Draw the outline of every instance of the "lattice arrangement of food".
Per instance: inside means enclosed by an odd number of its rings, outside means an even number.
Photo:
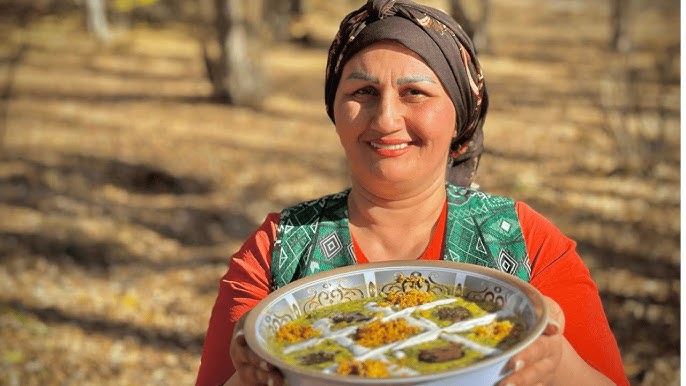
[[[484,301],[478,302],[466,300],[461,294],[427,292],[428,284],[427,279],[420,275],[406,277],[399,273],[395,285],[390,285],[390,292],[373,297],[326,306],[307,313],[281,326],[269,343],[269,348],[288,363],[332,373],[370,377],[408,376],[433,373],[468,365],[497,353],[517,342],[517,338],[526,328],[523,321],[515,315],[500,315],[501,309],[495,303]]]
[[[468,376],[473,367],[482,373],[490,366],[495,368],[488,377],[481,375],[470,384],[493,384],[502,376],[506,360],[541,332],[545,310],[541,299],[536,299],[536,293],[524,295],[518,288],[520,280],[492,270],[443,262],[422,263],[410,262],[399,268],[385,262],[373,270],[369,265],[339,269],[329,275],[315,275],[276,291],[251,312],[246,325],[254,328],[255,334],[247,333],[248,342],[258,354],[283,370],[290,385],[328,384],[351,385],[362,378],[367,385],[374,378],[382,384],[435,384],[431,379],[450,375],[449,382],[453,382],[455,377]],[[464,273],[465,268],[478,271]],[[501,281],[483,273],[498,276]]]

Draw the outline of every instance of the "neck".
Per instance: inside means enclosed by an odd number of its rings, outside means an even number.
[[[378,194],[357,184],[353,183],[349,198],[349,217],[352,222],[379,224],[389,223],[402,225],[415,224],[425,217],[434,217],[441,213],[446,197],[445,186],[445,180],[437,180],[429,187],[418,192],[401,195],[395,194],[391,196]]]
[[[429,243],[439,216],[445,204],[446,196],[444,180],[438,180],[429,187],[415,194],[408,194],[404,196],[387,197],[380,195],[353,183],[348,200],[349,219],[351,232],[370,261],[381,260],[415,259],[419,257]]]

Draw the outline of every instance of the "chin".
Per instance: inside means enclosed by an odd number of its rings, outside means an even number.
[[[382,190],[390,192],[395,192],[410,191],[414,190],[418,187],[423,185],[424,180],[417,177],[408,177],[408,175],[401,176],[376,176],[367,181],[367,186],[373,190]]]
[[[411,174],[405,173],[374,173],[370,179],[372,183],[391,184],[401,184],[412,183],[417,181],[417,176]]]

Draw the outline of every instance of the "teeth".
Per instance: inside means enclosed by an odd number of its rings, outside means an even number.
[[[393,144],[381,144],[373,142],[371,142],[371,146],[378,149],[389,150],[398,150],[406,148],[408,145],[407,143]]]

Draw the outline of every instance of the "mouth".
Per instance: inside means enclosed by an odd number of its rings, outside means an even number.
[[[370,142],[370,144],[373,148],[383,150],[401,150],[406,148],[410,145],[406,142],[394,144],[387,144],[374,142]]]
[[[410,145],[413,143],[410,141],[391,141],[375,140],[368,143],[375,153],[383,157],[398,157],[403,155],[410,151]]]

